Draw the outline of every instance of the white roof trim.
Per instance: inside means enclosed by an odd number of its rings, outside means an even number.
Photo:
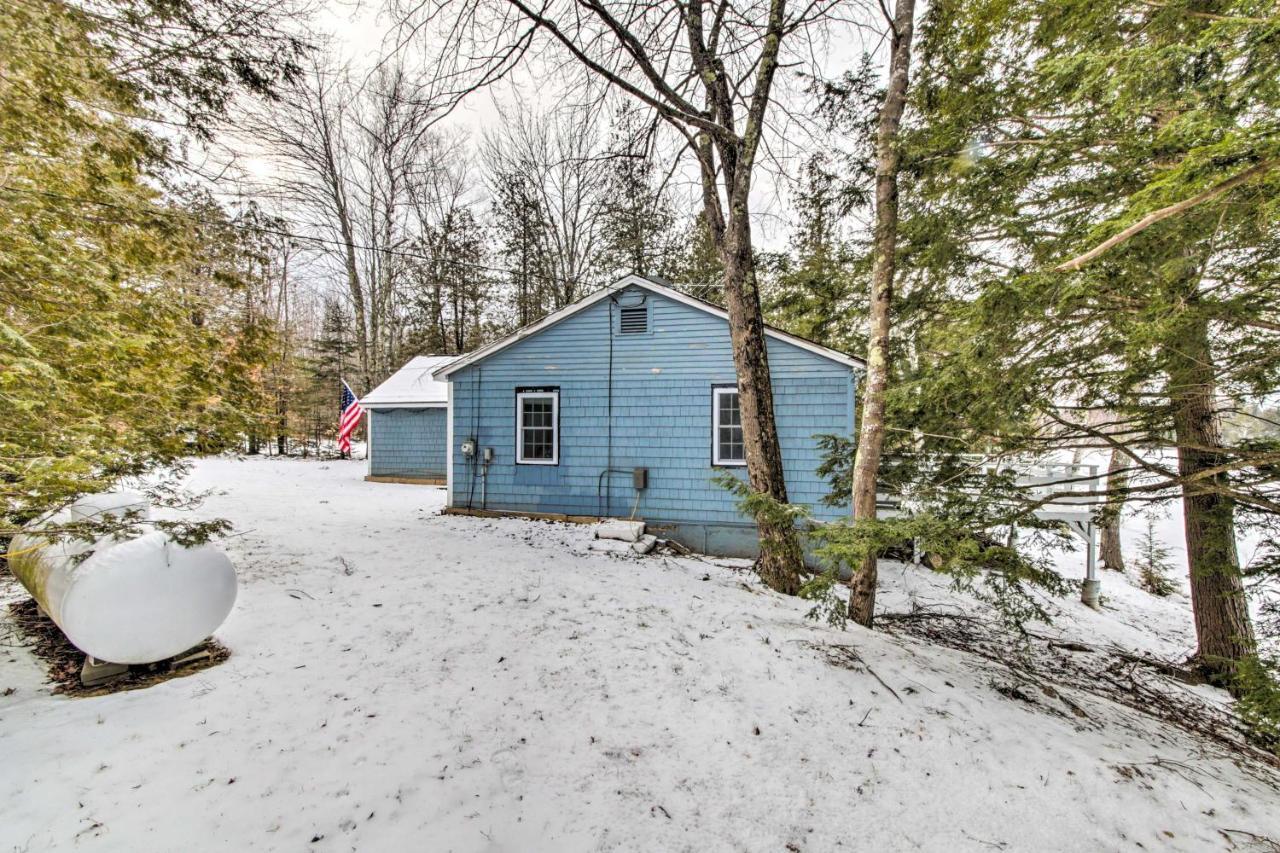
[[[573,303],[510,335],[438,368],[432,375],[438,379],[444,379],[453,373],[469,365],[484,359],[520,341],[537,334],[546,329],[625,288],[633,286],[642,288],[728,321],[728,315],[725,310],[639,275],[631,274],[612,284]],[[765,326],[765,335],[781,340],[848,367],[864,369],[866,364],[863,360],[771,327]]]
[[[361,402],[365,409],[373,411],[381,411],[395,409],[447,408],[448,402],[400,402],[380,403],[376,401],[369,403]]]

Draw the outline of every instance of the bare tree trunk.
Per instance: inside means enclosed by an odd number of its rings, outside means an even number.
[[[348,292],[351,297],[356,335],[356,345],[361,371],[361,381],[367,384],[370,373],[370,358],[367,314],[364,290],[360,276],[353,224],[341,176],[340,169],[326,123],[322,138],[324,165],[323,176],[339,229],[342,246],[344,270],[346,274]]]
[[[350,223],[344,213],[341,217],[346,270],[348,283],[348,292],[352,299],[354,324],[356,328],[356,345],[361,374],[360,379],[362,385],[368,386],[372,362],[371,356],[368,315],[363,289],[355,259],[356,250],[354,246],[354,240],[350,232]]]
[[[1212,677],[1229,682],[1240,660],[1256,653],[1256,643],[1243,586],[1235,538],[1234,502],[1214,487],[1227,485],[1225,473],[1182,484],[1185,536],[1200,664]],[[1180,475],[1185,479],[1224,463],[1208,325],[1204,317],[1191,317],[1168,353],[1170,390]]]
[[[385,374],[401,342],[397,300],[405,266],[394,252],[407,235],[406,225],[412,216],[406,198],[411,176],[435,156],[428,130],[436,109],[426,84],[395,67],[380,71],[370,86],[354,82],[348,73],[318,65],[254,126],[282,166],[280,173],[284,193],[293,206],[308,213],[312,225],[323,235],[322,245],[340,267],[342,281],[353,316],[355,353],[349,377],[355,387],[367,389]]]
[[[757,86],[740,136],[703,137],[698,146],[705,216],[724,264],[725,297],[738,389],[748,475],[752,489],[780,503],[789,502],[774,410],[770,367],[755,273],[749,206],[754,158],[764,130],[764,119],[782,35],[785,0],[771,0],[764,44],[757,69]],[[802,584],[803,554],[795,526],[760,513],[756,518],[761,552],[755,568],[768,587],[785,594],[797,594]],[[729,79],[702,42],[702,6],[700,0],[688,4],[687,23],[694,64],[702,78],[708,112],[732,126],[733,110]],[[725,202],[722,208],[716,182],[722,181]],[[719,169],[713,151],[719,154]]]
[[[295,345],[294,331],[291,321],[291,308],[292,300],[290,288],[289,265],[291,255],[289,247],[286,242],[282,248],[282,264],[278,291],[276,319],[285,344],[276,361],[277,373],[277,429],[276,442],[278,455],[285,455],[287,448],[287,438],[292,391],[292,356]]]
[[[1116,493],[1125,488],[1128,480],[1127,458],[1116,448],[1110,455],[1106,487],[1109,494],[1107,500],[1100,530],[1100,559],[1102,568],[1117,571],[1125,571],[1121,538],[1121,515],[1125,501],[1123,495]]]
[[[802,4],[789,15],[786,0],[769,0],[767,16],[762,8],[745,15],[729,4],[689,0],[681,4],[531,3],[526,0],[502,0],[520,15],[502,15],[501,37],[484,41],[482,50],[497,61],[486,66],[487,73],[498,74],[540,34],[559,46],[587,75],[648,106],[684,139],[686,148],[697,157],[701,177],[704,221],[724,265],[724,286],[742,419],[748,475],[753,489],[781,501],[787,500],[780,446],[776,431],[768,359],[752,254],[749,202],[753,171],[764,136],[783,41],[803,43],[836,16],[828,4]],[[758,517],[761,553],[757,568],[763,580],[776,590],[797,592],[804,563],[795,526]],[[600,231],[577,226],[548,236],[570,240],[556,250],[557,261],[593,257],[591,241]],[[563,288],[561,305],[573,300],[589,266],[551,263]],[[451,31],[464,16],[472,17],[481,3],[460,3],[445,27]],[[896,35],[909,46],[914,0],[904,0],[906,27]],[[597,175],[591,171],[569,187],[583,190]],[[577,157],[583,151],[569,147],[562,150]],[[900,97],[905,93],[905,62]]]
[[[530,314],[528,308],[529,299],[528,290],[528,281],[527,238],[523,238],[520,256],[521,267],[519,283],[518,312],[517,326],[522,328],[530,323]]]
[[[432,264],[432,271],[433,284],[432,293],[433,322],[437,340],[442,352],[447,352],[447,346],[448,338],[446,326],[444,308],[443,275],[436,264]]]
[[[453,307],[453,335],[454,353],[465,353],[465,309],[463,297],[461,290],[461,277],[455,281],[451,294],[451,299]]]
[[[343,181],[343,168],[339,161],[334,117],[328,111],[322,95],[319,96],[314,117],[315,129],[318,133],[320,173],[336,219],[341,240],[348,290],[351,297],[356,331],[356,341],[361,370],[361,380],[367,382],[370,370],[369,342],[366,305],[358,264],[358,258],[355,242],[355,231]]]
[[[876,140],[875,223],[873,267],[870,288],[870,325],[862,417],[853,473],[852,508],[854,521],[875,519],[878,477],[886,427],[885,416],[890,356],[891,311],[894,287],[898,222],[898,175],[900,164],[899,129],[907,96],[915,0],[897,0],[893,19],[889,83],[880,112]],[[862,625],[872,627],[877,583],[877,554],[869,554],[850,580],[849,618]]]
[[[774,411],[771,378],[746,212],[744,201],[740,215],[731,215],[729,232],[724,237],[725,293],[734,361],[738,380],[739,398],[749,482],[753,490],[766,494],[782,504],[788,501]],[[761,550],[756,569],[763,581],[773,590],[793,595],[800,590],[803,555],[794,526],[789,523],[782,525],[763,515],[756,519]]]

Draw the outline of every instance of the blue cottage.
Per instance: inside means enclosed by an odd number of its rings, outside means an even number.
[[[448,382],[447,503],[454,511],[490,511],[528,515],[633,517],[646,521],[649,531],[704,553],[753,557],[758,547],[754,524],[738,511],[730,494],[711,480],[721,470],[746,472],[727,314],[721,309],[645,277],[631,275],[506,338],[442,366],[433,375]],[[850,356],[769,327],[767,337],[777,422],[790,500],[810,506],[817,519],[835,519],[849,511],[821,503],[829,487],[815,472],[820,462],[819,434],[853,434],[855,391],[864,363]]]

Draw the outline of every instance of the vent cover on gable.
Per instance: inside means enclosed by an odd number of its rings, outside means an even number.
[[[620,307],[619,334],[643,334],[648,332],[648,310],[645,303],[637,306],[625,307]]]

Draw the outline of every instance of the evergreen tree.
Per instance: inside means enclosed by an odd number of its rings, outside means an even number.
[[[229,342],[218,316],[229,302],[226,258],[211,262],[203,239],[205,227],[220,227],[221,211],[184,206],[180,197],[164,198],[156,188],[173,175],[169,144],[147,131],[148,104],[181,102],[209,119],[224,103],[211,95],[201,63],[188,63],[162,46],[174,33],[149,30],[143,45],[133,40],[145,29],[127,5],[108,5],[93,15],[61,2],[18,4],[0,16],[0,168],[5,216],[0,218],[0,393],[6,404],[5,430],[0,431],[0,533],[82,494],[112,488],[122,478],[177,464],[194,449],[214,450],[238,440],[248,426],[244,410],[222,403],[237,393],[232,381],[252,375],[256,355]],[[256,44],[217,28],[203,35],[207,58],[235,53]],[[148,45],[152,48],[141,66],[122,60]],[[173,3],[174,15],[209,13]]]
[[[304,364],[305,387],[300,406],[304,413],[301,426],[305,439],[304,448],[313,445],[317,453],[321,452],[323,439],[336,437],[342,382],[353,383],[353,377],[358,371],[359,360],[356,340],[352,330],[353,316],[338,298],[326,297],[322,302],[319,332],[309,343]],[[371,390],[352,383],[352,390],[359,396]]]
[[[220,414],[214,420],[216,435],[201,435],[200,445],[216,448],[238,444],[243,436],[250,454],[257,454],[276,417],[276,402],[266,382],[267,367],[279,357],[281,342],[269,304],[273,239],[269,229],[280,228],[280,223],[266,216],[255,203],[231,218],[206,190],[189,190],[183,204],[193,214],[197,251],[192,254],[193,270],[182,282],[183,289],[199,297],[206,307],[200,317],[200,324],[216,337],[220,345],[197,369],[223,390],[208,406]]]
[[[514,321],[517,327],[526,326],[548,313],[554,300],[549,287],[552,271],[546,239],[547,226],[546,215],[536,193],[523,175],[512,172],[498,174],[493,182],[493,213],[498,241],[498,256],[508,270]]]
[[[190,135],[211,141],[238,93],[248,93],[266,99],[276,98],[281,88],[301,78],[301,61],[309,49],[306,40],[286,25],[291,8],[284,2],[259,3],[252,0],[108,0],[85,8],[95,45],[108,48],[99,55],[108,71],[152,117],[163,116],[163,120],[177,125]]]
[[[806,162],[795,205],[799,219],[793,240],[792,257],[767,291],[766,310],[772,322],[796,334],[827,346],[851,352],[862,352],[866,337],[859,335],[857,319],[865,314],[865,286],[855,276],[856,257],[849,243],[843,238],[839,226],[844,204],[835,176],[828,167],[826,156],[818,155]]]
[[[1140,587],[1155,596],[1167,597],[1178,589],[1170,576],[1173,570],[1171,558],[1171,550],[1156,537],[1154,516],[1148,514],[1145,531],[1139,539],[1137,547],[1137,555],[1133,562],[1133,567],[1138,572]]]
[[[630,273],[670,277],[675,273],[678,241],[675,231],[676,216],[666,192],[660,182],[649,146],[653,138],[653,128],[644,126],[638,111],[628,104],[621,112],[614,134],[613,150],[609,157],[609,172],[604,189],[602,234],[604,242],[602,261],[615,277]]]
[[[489,313],[494,280],[487,269],[489,247],[486,232],[468,208],[458,208],[447,213],[439,224],[425,226],[423,236],[414,242],[415,256],[405,263],[412,290],[406,301],[405,337],[398,362],[420,354],[459,354],[479,346],[485,341],[484,322]]]
[[[352,317],[337,298],[327,297],[323,303],[320,334],[312,343],[311,349],[312,377],[321,394],[327,393],[336,405],[342,380],[350,381],[349,373],[355,366],[355,344],[351,331]]]
[[[686,232],[682,241],[683,245],[673,271],[673,281],[693,296],[723,307],[723,262],[702,216],[698,215],[691,218]]]
[[[1275,28],[1275,12],[1253,2],[1142,4],[954,2],[931,5],[924,33],[922,79],[914,98],[922,114],[910,147],[915,165],[912,233],[935,236],[930,249],[912,258],[918,278],[949,279],[951,296],[925,342],[936,359],[923,380],[918,427],[929,430],[931,412],[945,413],[952,432],[973,449],[988,441],[1004,452],[1039,452],[1081,441],[1123,448],[1131,476],[1118,478],[1124,493],[1182,500],[1201,664],[1228,682],[1236,662],[1252,654],[1255,646],[1235,544],[1236,523],[1280,513],[1275,440],[1230,443],[1221,430],[1221,417],[1271,393],[1280,381],[1278,192],[1280,185],[1280,45],[1267,35]],[[1078,413],[1096,408],[1114,413],[1108,424],[1091,424]],[[1172,463],[1149,452],[1167,447]]]
[[[445,270],[448,286],[448,311],[449,335],[446,348],[441,351],[446,354],[462,354],[483,344],[482,322],[491,285],[490,276],[485,270],[486,244],[484,231],[469,209],[462,209],[455,216],[446,239],[442,243],[441,267]]]

